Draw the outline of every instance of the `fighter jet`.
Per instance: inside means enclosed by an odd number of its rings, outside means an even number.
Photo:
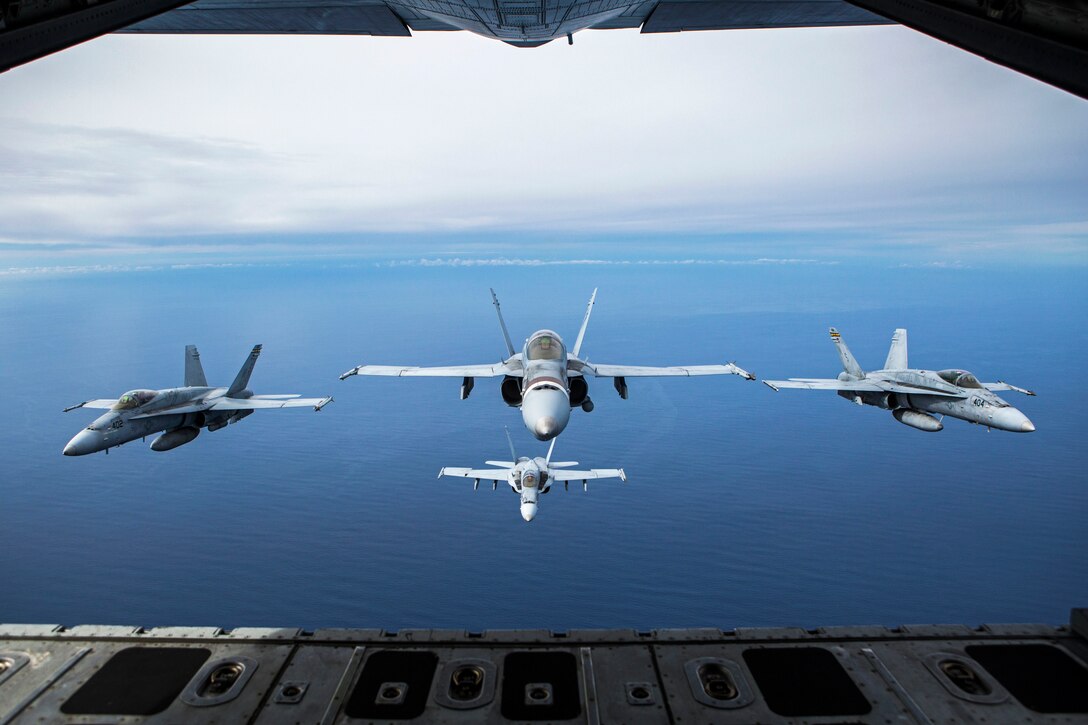
[[[573,348],[569,353],[558,333],[548,329],[537,330],[527,339],[521,353],[516,352],[502,316],[499,302],[493,288],[491,294],[507,349],[507,357],[501,363],[442,367],[420,367],[360,365],[342,374],[340,380],[356,375],[379,376],[403,376],[462,377],[460,395],[462,400],[468,397],[474,386],[474,378],[504,376],[500,391],[507,405],[521,408],[524,425],[538,440],[547,441],[559,435],[567,425],[572,408],[579,407],[586,412],[592,412],[594,405],[588,394],[587,376],[610,377],[618,394],[625,400],[628,396],[626,377],[672,376],[691,376],[735,374],[754,381],[755,376],[733,364],[665,367],[654,367],[596,364],[579,357],[597,292],[595,288]]]
[[[867,373],[862,370],[836,329],[832,327],[829,334],[840,355],[844,370],[835,380],[794,378],[785,381],[769,380],[762,381],[776,391],[782,388],[799,388],[837,391],[839,395],[859,405],[871,405],[890,411],[897,421],[922,431],[935,432],[943,429],[943,422],[935,416],[947,416],[1001,430],[1016,432],[1032,432],[1036,428],[1025,415],[997,396],[991,391],[1014,391],[1032,396],[1036,393],[1002,382],[981,384],[974,375],[960,368],[935,371],[908,368],[907,331],[901,328],[895,330],[883,370]]]
[[[258,409],[300,407],[313,407],[316,412],[332,401],[332,397],[316,398],[302,398],[296,394],[278,395],[254,395],[247,387],[253,369],[262,349],[262,345],[255,345],[230,387],[208,387],[196,346],[190,345],[185,348],[185,374],[184,387],[159,390],[138,389],[129,391],[117,399],[95,399],[66,408],[64,412],[82,408],[109,410],[71,440],[63,449],[64,456],[76,456],[102,451],[151,434],[166,431],[153,441],[150,447],[155,451],[167,451],[194,440],[202,427],[214,431],[239,421]]]
[[[474,490],[478,489],[481,479],[492,481],[493,491],[501,480],[506,482],[514,492],[519,494],[521,500],[520,513],[526,522],[532,521],[537,513],[539,495],[548,493],[553,481],[562,481],[566,490],[571,480],[581,480],[584,491],[588,491],[588,479],[619,478],[625,482],[627,477],[622,469],[565,470],[579,464],[575,462],[550,462],[555,444],[554,437],[545,458],[518,457],[507,429],[507,437],[512,461],[486,461],[486,465],[500,467],[489,469],[477,469],[453,467],[443,467],[437,476],[474,478]]]

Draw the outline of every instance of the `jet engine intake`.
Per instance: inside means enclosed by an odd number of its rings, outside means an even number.
[[[182,421],[178,427],[194,427],[198,429],[204,427],[207,421],[205,412],[197,412],[195,413],[189,413],[182,416]]]
[[[859,395],[863,404],[874,406],[887,410],[896,410],[904,407],[896,393],[861,392]]]
[[[588,397],[588,385],[584,377],[578,376],[574,376],[569,379],[570,405],[573,408],[582,406]]]
[[[237,423],[246,417],[253,414],[254,410],[240,410],[230,416],[227,423],[232,424]]]
[[[936,432],[943,429],[943,425],[938,419],[933,416],[923,412],[910,409],[898,409],[893,411],[893,415],[897,421],[920,430],[928,432]]]
[[[515,407],[519,407],[522,402],[521,382],[519,378],[512,376],[506,376],[501,385],[501,394],[504,401],[508,406]]]
[[[200,429],[192,426],[184,426],[168,431],[164,433],[154,440],[150,446],[152,450],[161,452],[170,450],[192,441],[198,436]]]

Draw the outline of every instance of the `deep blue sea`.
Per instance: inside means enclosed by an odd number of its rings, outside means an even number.
[[[1069,607],[1088,605],[1088,451],[1085,420],[1088,287],[1083,269],[895,269],[874,265],[582,265],[527,267],[385,267],[355,262],[0,276],[0,381],[5,419],[0,468],[0,621],[76,624],[514,628],[823,625],[861,623],[1067,621]],[[487,289],[496,288],[515,341],[549,326],[572,342],[592,288],[601,288],[583,351],[599,364],[699,364],[733,360],[762,377],[834,377],[841,369],[826,328],[837,325],[863,367],[881,367],[894,327],[908,327],[911,363],[926,368],[961,367],[1037,391],[1038,397],[1004,396],[1033,420],[1038,432],[1016,436],[948,419],[941,433],[928,434],[900,425],[887,411],[857,407],[831,393],[772,390],[737,377],[629,380],[630,400],[620,400],[607,380],[590,381],[595,412],[575,411],[555,455],[591,467],[624,467],[630,479],[552,490],[532,523],[521,521],[515,494],[435,476],[441,466],[473,466],[508,455],[502,426],[508,425],[521,454],[545,454],[499,397],[498,380],[479,380],[469,400],[458,400],[459,379],[336,379],[359,363],[434,365],[499,361],[505,351]],[[264,411],[168,453],[155,453],[138,440],[108,454],[66,459],[60,449],[96,413],[62,407],[135,388],[180,385],[185,344],[198,344],[210,383],[228,385],[253,344],[265,345],[250,386],[257,392],[336,396],[325,410]]]

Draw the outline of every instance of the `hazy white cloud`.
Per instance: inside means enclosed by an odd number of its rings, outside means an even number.
[[[396,260],[373,263],[379,267],[495,267],[594,266],[725,266],[838,264],[834,261],[810,259],[789,259],[765,258],[742,260],[688,258],[684,259],[549,259],[523,258],[455,258],[427,258]]]
[[[1088,256],[1088,165],[1088,103],[901,27],[675,34],[649,37],[622,31],[581,33],[573,47],[557,44],[525,51],[463,33],[419,34],[416,38],[109,36],[0,75],[0,216],[5,220],[0,255],[244,254],[336,253],[390,246],[388,234],[456,234],[495,230],[614,235],[663,234],[756,234],[774,255],[825,256],[839,249],[865,254],[869,246],[952,255],[973,249],[1012,249],[1021,244],[1062,255]],[[306,239],[306,235],[346,234],[334,243]]]

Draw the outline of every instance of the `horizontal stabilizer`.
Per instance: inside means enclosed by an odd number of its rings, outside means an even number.
[[[549,468],[569,468],[578,465],[578,461],[568,461],[564,462],[549,462]]]
[[[501,467],[510,468],[517,464],[507,461],[501,461],[490,460],[485,461],[485,465]]]

